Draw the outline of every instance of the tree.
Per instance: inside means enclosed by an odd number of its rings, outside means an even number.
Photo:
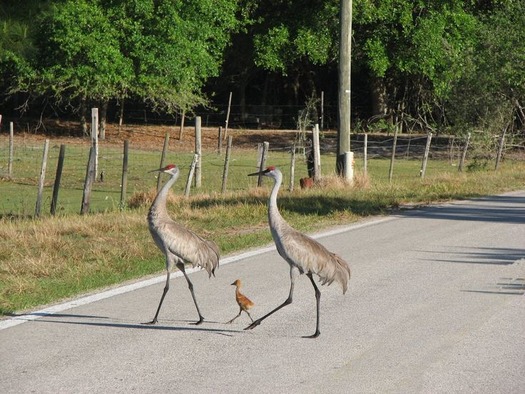
[[[509,126],[525,127],[525,115],[523,109],[525,98],[525,6],[523,2],[515,1],[509,2],[496,2],[490,8],[481,10],[476,30],[477,43],[470,52],[465,54],[463,63],[466,71],[459,82],[455,84],[447,101],[447,118],[453,129],[471,131],[477,128],[484,130],[491,136],[500,133]]]
[[[122,97],[130,88],[133,82],[133,71],[131,62],[121,51],[116,28],[109,19],[104,9],[97,1],[85,0],[66,0],[54,3],[50,11],[45,14],[41,22],[39,36],[37,43],[39,51],[37,66],[40,82],[37,88],[41,94],[49,93],[60,103],[68,106],[80,108],[84,132],[86,132],[85,119],[86,104],[92,103],[104,106],[110,99]],[[105,122],[103,115],[101,120]]]
[[[147,102],[155,109],[170,113],[179,111],[183,112],[205,102],[201,89],[207,79],[219,73],[224,51],[230,41],[230,33],[239,28],[240,23],[237,17],[237,0],[156,1],[148,0],[109,0],[104,2],[110,13],[110,18],[119,31],[118,37],[123,52],[132,63],[135,77],[133,88],[133,93]]]

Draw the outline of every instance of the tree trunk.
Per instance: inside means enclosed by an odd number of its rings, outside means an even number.
[[[99,119],[99,137],[101,140],[105,140],[106,122],[107,117],[108,101],[106,100],[102,102],[100,110]]]
[[[383,116],[388,113],[387,92],[385,81],[383,77],[377,77],[373,76],[371,79],[372,108],[373,116]]]
[[[80,124],[83,137],[84,136],[89,136],[89,133],[87,121],[87,105],[85,96],[81,98],[80,107],[80,111],[79,109],[80,115]]]

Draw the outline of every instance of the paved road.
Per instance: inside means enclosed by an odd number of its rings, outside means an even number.
[[[108,393],[112,392],[241,393],[524,393],[525,384],[525,191],[407,212],[386,218],[378,218],[336,231],[319,239],[351,263],[353,276],[346,296],[336,285],[321,288],[321,336],[314,340],[299,337],[313,332],[315,325],[314,298],[310,283],[304,276],[297,282],[294,303],[278,312],[252,331],[241,330],[250,322],[244,315],[231,325],[223,324],[237,313],[231,281],[243,278],[246,293],[256,304],[252,315],[260,316],[284,300],[288,291],[288,268],[273,249],[219,267],[217,278],[209,280],[204,272],[192,274],[203,312],[208,321],[199,327],[188,324],[197,317],[183,278],[174,279],[157,327],[138,324],[152,318],[163,286],[161,282],[110,297],[103,296],[90,303],[80,300],[49,315],[42,312],[20,317],[25,323],[7,328],[14,321],[0,321],[0,393]]]

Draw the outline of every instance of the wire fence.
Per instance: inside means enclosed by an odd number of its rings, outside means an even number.
[[[355,171],[367,171],[372,177],[393,180],[404,176],[417,177],[422,175],[422,162],[428,155],[430,171],[456,171],[464,154],[474,155],[480,148],[475,140],[468,143],[464,138],[444,137],[433,138],[427,153],[425,150],[428,136],[421,135],[385,136],[370,136],[362,134],[353,134],[351,140],[351,147],[355,154]],[[99,147],[98,166],[93,185],[90,200],[90,212],[104,212],[122,209],[128,205],[131,196],[144,195],[146,200],[156,194],[157,176],[148,172],[161,166],[163,138],[156,134],[139,131],[154,140],[158,138],[158,148],[145,149],[132,143],[129,150],[126,187],[123,192],[123,173],[124,149],[114,144],[101,143]],[[27,140],[16,135],[11,139],[3,133],[0,137],[0,217],[34,216],[35,212],[35,201],[41,172],[44,141]],[[191,194],[220,194],[225,191],[234,192],[255,188],[254,180],[245,176],[260,166],[261,154],[256,145],[236,150],[234,137],[231,157],[227,164],[225,148],[219,155],[216,148],[207,147],[200,156],[203,184],[197,188],[192,184]],[[66,145],[64,163],[57,203],[57,212],[61,214],[80,212],[88,169],[90,142],[84,139],[84,143]],[[298,186],[300,178],[311,177],[311,139],[307,136],[302,147],[297,147],[295,135],[275,144],[269,138],[269,149],[266,155],[266,163],[281,167],[288,187]],[[41,205],[43,213],[49,212],[52,201],[61,144],[51,141],[47,158]],[[183,195],[194,150],[179,148],[176,141],[170,141],[167,157],[164,163],[173,162],[182,168],[181,180],[172,188],[176,195]],[[333,174],[335,169],[337,139],[332,136],[322,135],[320,142],[322,175]],[[403,160],[411,162],[410,169],[397,172],[392,170],[393,161]],[[297,164],[292,180],[292,151],[297,153]],[[523,146],[509,144],[503,151],[503,155]],[[484,156],[487,163],[494,159],[494,154],[487,151]],[[224,179],[225,165],[229,168],[226,184]],[[390,161],[390,173],[386,170]]]

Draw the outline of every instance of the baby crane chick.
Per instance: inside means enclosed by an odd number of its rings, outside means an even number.
[[[241,285],[241,281],[242,280],[238,279],[231,284],[232,285],[236,286],[235,296],[237,304],[239,305],[240,309],[240,310],[237,316],[236,316],[228,322],[228,324],[233,322],[234,320],[240,316],[243,311],[247,313],[253,323],[253,320],[248,310],[249,309],[254,306],[254,303],[244,295],[240,292]]]

